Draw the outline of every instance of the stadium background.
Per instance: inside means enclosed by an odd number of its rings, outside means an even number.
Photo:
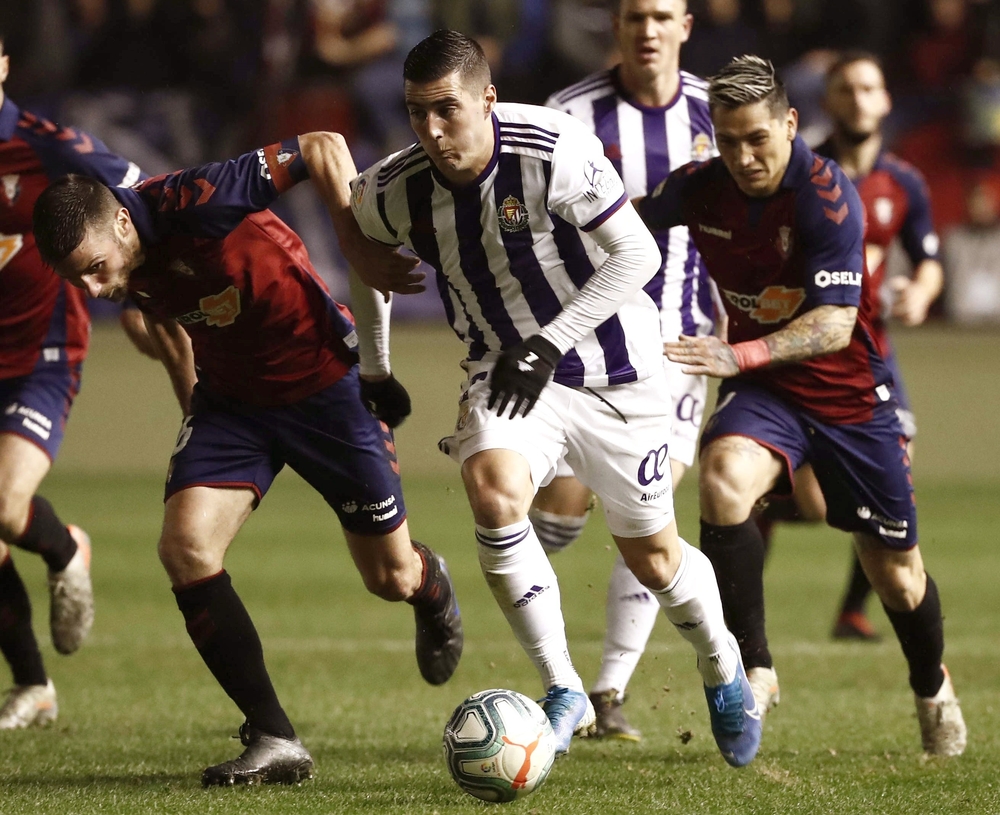
[[[333,515],[297,477],[286,472],[236,541],[228,565],[261,631],[273,678],[318,765],[318,778],[301,789],[201,793],[196,780],[238,725],[236,713],[191,649],[155,553],[163,472],[181,418],[160,366],[133,353],[113,320],[99,319],[62,453],[42,491],[94,537],[98,618],[90,643],[69,661],[56,657],[47,643],[43,570],[32,558],[18,560],[36,604],[36,626],[60,694],[61,722],[48,732],[6,734],[0,752],[0,812],[469,812],[473,807],[448,780],[437,742],[446,716],[463,695],[500,684],[532,693],[538,683],[484,588],[471,545],[471,520],[456,470],[435,445],[452,427],[463,349],[441,322],[433,295],[397,303],[404,318],[393,330],[394,369],[414,397],[414,413],[397,435],[413,530],[448,556],[462,602],[468,636],[466,656],[453,681],[439,690],[421,685],[414,670],[409,612],[366,596],[351,566]],[[522,810],[547,813],[680,812],[1000,812],[997,635],[1000,619],[996,534],[1000,518],[1000,332],[989,325],[958,326],[941,310],[928,327],[893,332],[920,425],[914,466],[924,554],[944,597],[949,660],[970,729],[969,751],[956,762],[920,762],[916,725],[897,644],[831,644],[828,630],[847,566],[845,536],[823,527],[781,529],[767,574],[769,629],[783,683],[783,704],[768,721],[761,756],[748,773],[729,773],[719,760],[707,730],[695,669],[685,648],[661,623],[633,683],[631,708],[647,739],[638,747],[580,743]],[[153,172],[232,154],[279,135],[323,127],[347,131],[360,166],[408,140],[398,101],[400,53],[440,21],[495,40],[500,98],[536,100],[610,59],[606,11],[595,4],[573,2],[301,3],[294,0],[8,0],[0,8],[13,68],[6,89],[19,104],[88,128]],[[816,94],[829,48],[864,46],[884,56],[896,105],[889,136],[929,176],[942,232],[963,221],[966,191],[996,182],[998,4],[959,0],[697,3],[696,38],[685,48],[685,63],[704,74],[738,51],[755,50],[775,57],[816,135],[824,128]],[[600,657],[604,587],[612,556],[602,521],[595,517],[577,546],[557,560],[571,645],[584,678],[593,677]],[[340,263],[321,209],[304,184],[283,206],[336,291],[343,291]],[[339,60],[387,46],[386,21],[396,25],[395,44],[380,57],[334,68],[316,64],[317,9],[357,11],[340,38],[322,49]],[[696,480],[691,474],[677,496],[681,534],[697,537]],[[888,634],[888,621],[873,607],[875,625]]]

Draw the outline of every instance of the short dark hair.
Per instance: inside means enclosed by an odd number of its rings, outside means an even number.
[[[48,186],[37,199],[33,211],[33,229],[37,248],[43,261],[52,267],[61,262],[81,244],[90,229],[103,226],[119,208],[117,200],[106,185],[95,179],[83,175],[71,174],[62,177]]]
[[[714,76],[709,79],[708,93],[710,109],[721,107],[730,110],[764,101],[773,115],[783,115],[790,107],[788,97],[783,83],[777,76],[772,62],[754,55],[743,55],[732,60]]]
[[[871,63],[877,67],[882,75],[884,80],[885,71],[881,58],[872,52],[860,49],[853,49],[840,52],[828,69],[825,76],[825,82],[828,87],[834,78],[849,65],[859,62],[867,62]]]
[[[404,80],[421,84],[436,81],[456,71],[464,85],[473,83],[484,88],[491,83],[491,73],[484,51],[478,42],[457,31],[449,30],[438,30],[414,46],[407,55],[403,69]]]

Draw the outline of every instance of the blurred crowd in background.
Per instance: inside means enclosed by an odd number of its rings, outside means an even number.
[[[295,133],[333,129],[346,135],[359,169],[413,141],[402,99],[401,63],[411,47],[436,28],[455,28],[479,39],[489,57],[501,100],[540,103],[552,92],[616,61],[608,0],[2,0],[0,18],[12,64],[6,91],[23,107],[93,133],[152,174],[230,156]],[[736,54],[755,53],[773,60],[784,78],[807,141],[817,145],[828,132],[821,101],[825,73],[838,49],[866,49],[882,58],[894,106],[885,128],[888,146],[923,172],[930,186],[938,229],[943,237],[947,284],[942,310],[960,322],[1000,321],[1000,0],[688,0],[695,28],[682,53],[681,68],[708,77]],[[304,184],[283,201],[281,213],[300,231],[336,296],[345,292],[341,259],[314,194]],[[417,316],[435,308],[433,298],[418,298],[400,310]]]

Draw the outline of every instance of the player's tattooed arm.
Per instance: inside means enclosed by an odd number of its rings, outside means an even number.
[[[677,341],[664,343],[664,354],[673,362],[683,365],[683,373],[727,378],[749,369],[794,362],[839,351],[849,345],[857,315],[857,307],[825,305],[810,310],[781,329],[758,340],[731,345],[714,336],[696,337],[680,336]]]
[[[770,350],[770,364],[790,363],[835,352],[847,347],[850,342],[857,316],[857,308],[853,306],[823,305],[810,310],[781,329],[763,338]]]

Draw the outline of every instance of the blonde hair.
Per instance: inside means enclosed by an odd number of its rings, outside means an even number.
[[[716,74],[710,78],[708,92],[710,108],[720,107],[733,109],[766,101],[772,113],[780,113],[786,111],[789,106],[788,97],[783,84],[777,76],[772,62],[754,55],[743,55],[733,59]]]

